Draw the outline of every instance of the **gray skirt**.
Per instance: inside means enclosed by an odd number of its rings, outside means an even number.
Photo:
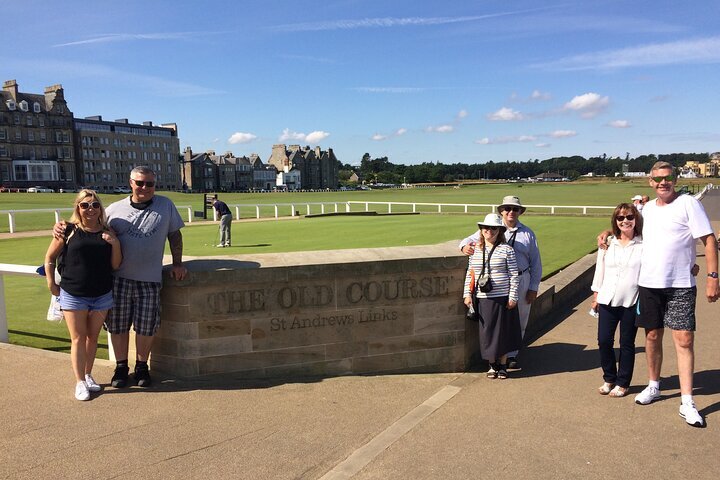
[[[480,352],[483,359],[494,363],[503,355],[513,351],[519,350],[522,344],[522,335],[517,307],[507,310],[508,296],[488,298],[478,298]]]

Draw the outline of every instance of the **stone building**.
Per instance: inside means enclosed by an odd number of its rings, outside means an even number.
[[[181,188],[179,161],[179,143],[177,125],[173,123],[158,126],[149,121],[138,124],[130,124],[126,118],[107,122],[100,116],[93,116],[82,119],[74,119],[74,125],[76,144],[76,151],[79,167],[78,185],[90,187],[101,192],[111,192],[118,188],[128,188],[129,173],[135,166],[146,165],[155,171],[159,189],[174,190]]]
[[[212,150],[197,154],[193,152],[191,147],[187,147],[183,153],[183,180],[187,189],[198,191],[245,191],[255,188],[255,171],[258,166],[263,167],[262,162],[257,154],[253,154],[249,157],[235,157],[231,151],[219,156]]]
[[[319,146],[312,149],[308,146],[291,145],[287,148],[285,144],[275,144],[267,164],[274,165],[278,172],[288,173],[292,170],[296,170],[300,175],[300,183],[303,189],[317,189],[338,188],[338,162],[332,149],[323,152]]]
[[[0,181],[4,187],[23,188],[38,185],[47,186],[54,189],[73,188],[76,182],[76,158],[73,148],[73,114],[69,109],[65,100],[62,85],[57,84],[45,88],[44,94],[20,93],[16,79],[3,82],[3,88],[0,94]]]

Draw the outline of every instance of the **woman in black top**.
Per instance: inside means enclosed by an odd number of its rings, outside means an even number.
[[[74,210],[63,237],[59,239],[53,238],[45,257],[45,267],[48,286],[53,295],[59,295],[59,301],[71,338],[71,356],[73,369],[77,380],[75,396],[78,400],[89,400],[91,391],[97,391],[101,389],[91,375],[97,348],[98,336],[109,310],[112,306],[112,271],[118,268],[122,261],[121,246],[114,232],[109,229],[105,213],[99,198],[94,190],[82,189],[74,201]],[[62,277],[59,286],[55,278],[56,261],[62,252]]]

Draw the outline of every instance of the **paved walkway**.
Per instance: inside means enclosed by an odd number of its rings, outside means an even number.
[[[538,478],[678,478],[715,479],[720,471],[720,458],[715,451],[720,442],[720,305],[698,299],[696,401],[709,426],[703,429],[690,428],[678,415],[679,389],[674,351],[667,338],[661,400],[649,406],[634,405],[632,397],[615,399],[598,395],[595,390],[602,382],[596,343],[596,321],[587,314],[589,299],[575,307],[558,326],[528,348],[522,356],[524,369],[506,381],[488,380],[480,373],[345,377],[284,382],[196,381],[165,379],[150,390],[107,388],[113,365],[99,360],[94,375],[107,389],[87,403],[75,401],[68,355],[0,344],[0,478],[21,479],[56,478],[128,479],[215,478],[280,479],[495,478],[499,479]],[[640,333],[632,395],[640,391],[648,378]],[[720,192],[713,192],[704,201],[717,229],[720,225]],[[701,258],[700,288],[703,292],[705,269]]]

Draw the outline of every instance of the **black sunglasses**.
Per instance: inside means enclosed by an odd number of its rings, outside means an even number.
[[[151,188],[155,186],[156,182],[154,181],[143,181],[132,179],[131,179],[138,187],[143,188],[141,187],[146,187]]]
[[[494,226],[486,226],[484,225],[480,227],[483,229],[493,231],[497,230],[500,227]]]
[[[512,212],[510,211],[517,213],[521,211],[520,207],[515,207],[517,206],[512,207],[508,206],[505,206],[501,208],[501,211]]]
[[[81,209],[85,210],[91,207],[94,209],[98,209],[100,208],[100,204],[97,200],[92,202],[81,202],[78,204]]]
[[[635,220],[635,215],[631,214],[630,215],[622,216],[624,215],[619,215],[616,217],[616,221],[620,221],[621,222],[627,219],[628,221],[632,221]]]

